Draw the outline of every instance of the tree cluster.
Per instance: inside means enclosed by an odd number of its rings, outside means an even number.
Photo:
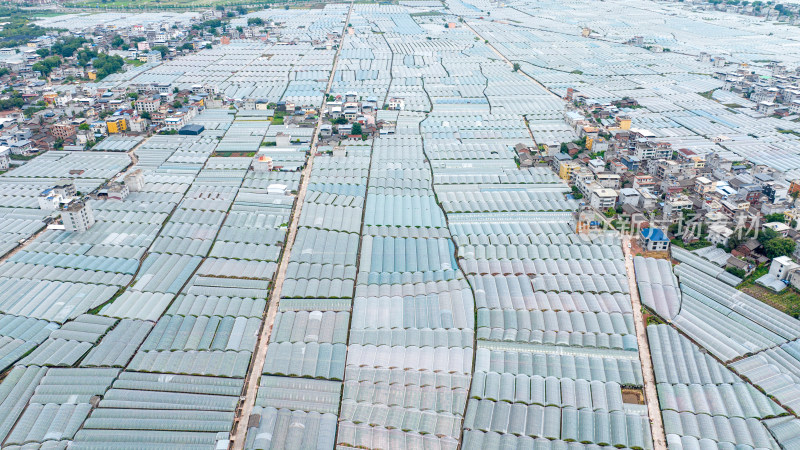
[[[766,228],[760,232],[757,239],[763,246],[765,255],[770,258],[775,258],[781,256],[786,256],[790,255],[794,252],[796,245],[795,241],[789,238],[782,237],[779,233],[769,228]]]
[[[120,71],[124,64],[124,59],[117,55],[109,55],[105,53],[100,53],[93,61],[93,65],[96,71],[98,80],[101,80],[109,75]]]
[[[85,38],[72,36],[61,39],[51,46],[49,53],[55,55],[59,55],[65,58],[72,57],[75,53],[83,44],[88,42]],[[47,49],[39,49],[43,51]],[[47,56],[46,54],[41,56]]]
[[[44,76],[48,76],[52,70],[60,66],[62,61],[59,56],[50,56],[34,64],[31,68],[34,71],[38,71]]]

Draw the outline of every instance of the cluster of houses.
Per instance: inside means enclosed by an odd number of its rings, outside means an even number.
[[[783,64],[771,63],[766,66],[771,72],[770,76],[760,75],[746,65],[738,65],[727,70],[715,72],[715,77],[724,82],[722,89],[737,93],[748,98],[755,103],[756,110],[764,116],[778,116],[783,117],[800,114],[800,67],[789,71]],[[706,53],[701,53],[700,58],[707,59],[711,57]]]
[[[13,167],[15,156],[28,157],[51,149],[84,150],[110,134],[146,134],[154,132],[179,132],[204,108],[224,108],[232,105],[245,109],[271,109],[275,111],[290,111],[308,117],[319,114],[315,107],[280,103],[276,106],[265,99],[236,99],[224,97],[213,84],[198,84],[190,87],[161,83],[133,84],[124,89],[105,89],[81,81],[97,79],[97,73],[91,62],[79,61],[78,56],[81,49],[123,57],[125,62],[123,71],[139,63],[155,63],[213,45],[227,45],[233,39],[270,39],[280,45],[292,45],[295,38],[282,38],[280,30],[282,23],[263,21],[243,27],[227,27],[224,36],[203,24],[216,19],[226,19],[241,12],[235,8],[213,8],[183,22],[136,24],[125,26],[105,23],[77,31],[66,32],[54,30],[19,47],[0,49],[0,68],[7,69],[7,73],[0,76],[0,100],[11,100],[15,96],[21,99],[21,104],[14,103],[0,111],[0,171]],[[61,44],[77,37],[85,40],[71,56],[61,57],[61,64],[45,75],[35,69],[55,44]],[[316,37],[313,45],[329,49],[339,36],[335,33],[324,37]],[[368,112],[368,105],[362,111]]]
[[[687,246],[697,243],[722,247],[731,254],[729,265],[747,271],[771,260],[765,256],[761,243],[754,239],[740,239],[748,230],[768,228],[800,243],[800,233],[795,225],[800,222],[800,203],[797,199],[800,188],[800,180],[787,179],[783,173],[767,166],[749,163],[742,158],[730,159],[729,154],[696,152],[689,148],[676,148],[645,130],[631,127],[631,119],[613,107],[582,104],[580,94],[570,90],[573,102],[564,113],[564,120],[576,133],[578,140],[557,146],[544,144],[538,149],[531,149],[522,144],[514,147],[522,167],[545,162],[572,187],[572,196],[600,215],[628,220],[631,229],[648,229],[648,236],[639,236],[644,249],[664,251],[675,238]],[[796,246],[796,257],[800,258],[800,245]]]
[[[108,181],[94,192],[86,194],[77,191],[76,185],[72,179],[61,180],[53,186],[42,191],[37,198],[39,207],[42,211],[47,211],[50,215],[48,229],[61,229],[73,232],[84,232],[91,228],[95,222],[94,214],[88,199],[92,198],[122,201],[132,192],[140,191],[144,185],[144,175],[141,169],[134,169],[121,174],[119,181]]]
[[[394,134],[396,124],[392,121],[378,119],[379,101],[374,97],[363,98],[356,92],[349,92],[343,95],[335,95],[332,100],[326,102],[324,114],[331,121],[322,125],[320,129],[320,137],[328,137],[337,134],[344,137],[359,138],[365,134],[372,135],[378,133],[382,135]],[[403,110],[405,106],[404,99],[399,97],[388,98],[386,110]],[[352,132],[355,124],[361,129],[361,133]]]
[[[791,24],[796,25],[800,24],[800,5],[792,2],[760,1],[730,1],[708,0],[671,0],[682,3],[684,6],[696,11],[720,11],[757,17],[762,17],[768,20],[778,20],[785,21]]]

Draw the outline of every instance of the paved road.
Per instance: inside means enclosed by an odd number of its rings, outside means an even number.
[[[316,150],[319,128],[323,120],[323,113],[327,100],[327,94],[330,90],[344,39],[346,35],[346,30],[353,7],[351,1],[340,42],[333,63],[326,90],[315,131],[310,147],[310,153],[306,165],[303,170],[296,200],[290,223],[285,246],[281,257],[268,303],[266,315],[263,321],[256,347],[245,381],[244,391],[241,398],[242,402],[235,418],[230,448],[237,450],[244,450],[248,420],[253,408],[258,388],[258,384],[264,364],[270,335],[277,312],[280,295],[297,230]]]
[[[632,255],[628,246],[631,238],[630,236],[623,236],[622,242],[629,287],[632,303],[636,334],[644,381],[645,397],[651,424],[651,432],[654,442],[654,450],[666,450],[667,448],[661,413],[658,402],[656,385],[644,320],[642,313],[642,308],[635,277]]]

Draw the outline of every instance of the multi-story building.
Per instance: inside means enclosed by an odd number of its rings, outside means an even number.
[[[655,228],[645,228],[641,230],[639,240],[643,248],[649,251],[665,251],[669,249],[670,242],[662,230]]]
[[[620,175],[616,174],[608,173],[597,173],[596,176],[597,181],[602,187],[610,189],[619,189],[621,184],[621,179]]]
[[[403,110],[405,107],[405,102],[404,98],[400,97],[391,97],[389,100],[388,105],[388,109],[393,110]]]
[[[789,195],[789,187],[786,183],[782,182],[774,182],[774,181],[766,184],[763,189],[763,193],[766,195],[770,202],[774,203],[782,201],[787,199]]]
[[[68,179],[62,180],[53,187],[53,191],[58,195],[66,199],[70,199],[77,196],[77,189],[73,181]]]
[[[112,134],[119,133],[127,130],[127,123],[125,118],[121,117],[115,117],[117,118],[107,119],[105,123],[107,128],[107,133]]]
[[[136,192],[141,191],[144,186],[144,177],[143,173],[141,169],[137,169],[127,173],[124,178],[124,183],[128,188],[129,192]]]
[[[599,210],[606,210],[615,206],[617,197],[617,193],[614,189],[601,188],[597,188],[592,191],[590,201],[591,206]]]
[[[626,204],[628,205],[637,206],[639,202],[640,198],[638,191],[632,188],[624,188],[619,191],[619,203],[622,205]]]
[[[695,192],[700,195],[703,196],[709,195],[714,192],[716,187],[716,183],[709,179],[705,177],[698,177],[695,179],[694,188]]]
[[[273,160],[271,157],[264,155],[257,155],[250,164],[254,172],[268,172],[273,170],[274,166]]]
[[[692,209],[693,205],[692,201],[687,196],[679,195],[667,200],[664,205],[663,212],[664,217],[673,220],[680,218],[683,210],[686,209]]]
[[[636,141],[635,148],[635,154],[640,160],[659,159],[670,159],[672,155],[672,151],[671,144],[666,142],[654,142],[645,138],[641,138]]]
[[[82,201],[74,201],[65,207],[62,211],[62,221],[67,231],[80,232],[86,231],[94,225],[95,219],[90,205]]]
[[[108,185],[107,191],[107,196],[109,200],[116,200],[121,201],[126,199],[130,192],[129,187],[125,184],[113,182]]]
[[[56,138],[62,139],[66,139],[76,134],[76,126],[68,122],[62,122],[55,124],[51,127],[51,131],[52,135]]]
[[[134,102],[134,106],[139,113],[147,112],[148,113],[154,112],[158,110],[161,104],[160,100],[156,99],[139,99]]]
[[[714,245],[722,245],[724,246],[728,244],[730,237],[735,233],[732,229],[720,223],[717,223],[709,225],[708,230],[708,234],[706,239]]]
[[[10,166],[10,152],[9,148],[4,146],[0,146],[0,170],[8,170]]]
[[[37,199],[38,203],[40,209],[46,211],[52,211],[56,210],[60,207],[61,201],[61,196],[55,193],[52,188],[48,188],[39,194]]]
[[[569,180],[569,183],[575,186],[585,197],[589,197],[593,189],[600,186],[595,183],[595,175],[587,169],[583,168],[572,173]]]
[[[676,161],[668,160],[660,161],[656,167],[655,175],[662,180],[673,177],[677,179],[683,178],[681,176],[684,170],[684,166]]]
[[[655,209],[659,198],[648,189],[636,189],[640,196],[638,207],[646,211],[650,211]]]
[[[642,174],[634,176],[633,183],[633,188],[637,189],[642,188],[651,188],[655,186],[655,181],[653,175]]]
[[[562,161],[559,166],[559,177],[566,181],[568,181],[572,178],[572,174],[577,171],[581,168],[580,164],[571,160],[567,161]]]

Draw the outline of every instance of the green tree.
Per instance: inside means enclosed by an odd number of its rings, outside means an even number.
[[[731,266],[726,268],[726,271],[737,277],[742,278],[744,278],[746,274],[745,270],[735,267]]]
[[[32,66],[32,70],[40,72],[44,76],[48,76],[53,69],[61,65],[61,58],[57,56],[52,56],[44,59],[36,63]]]
[[[99,53],[92,63],[97,73],[97,80],[101,80],[111,74],[121,71],[124,64],[124,59],[117,55],[109,55],[105,53]]]
[[[519,63],[513,63],[513,71],[516,72],[520,70],[521,66]]]
[[[136,92],[130,92],[126,95],[130,98],[134,100],[136,100],[139,98],[139,94]]]
[[[78,49],[84,44],[88,42],[85,38],[81,37],[71,36],[58,41],[51,46],[51,53],[57,55],[67,58],[73,56]]]
[[[781,222],[782,224],[785,220],[785,216],[781,213],[773,213],[775,214],[770,214],[765,216],[765,223],[777,222]]]
[[[260,26],[264,24],[264,20],[258,17],[249,17],[247,21],[248,26]]]
[[[119,35],[115,35],[111,41],[111,46],[115,48],[119,48],[123,46],[125,43],[124,39]]]
[[[84,122],[85,123],[81,123],[78,128],[79,130],[86,131],[90,130],[90,128],[89,124]]]
[[[762,245],[766,244],[767,242],[776,239],[781,235],[775,231],[770,228],[765,228],[759,232],[757,239]]]
[[[13,90],[11,90],[9,98],[5,99],[0,99],[0,110],[8,110],[21,108],[24,104],[24,101],[20,92]]]
[[[202,26],[206,28],[216,28],[221,27],[222,23],[220,19],[212,19],[206,21],[202,23]]]
[[[764,244],[765,253],[767,257],[772,258],[791,255],[795,251],[796,244],[794,240],[787,238],[775,238],[768,241]]]
[[[167,47],[163,45],[156,45],[158,46],[154,46],[150,49],[157,51],[159,51],[161,54],[162,58],[166,56],[169,50],[168,47]]]
[[[361,124],[356,122],[352,126],[351,134],[354,135],[361,135],[362,133],[362,128]]]
[[[145,119],[150,120],[151,118],[151,116],[149,112],[144,112],[140,114],[141,117]]]
[[[78,52],[77,57],[77,61],[80,66],[85,67],[92,61],[92,59],[98,56],[97,52],[91,50],[83,49]]]

